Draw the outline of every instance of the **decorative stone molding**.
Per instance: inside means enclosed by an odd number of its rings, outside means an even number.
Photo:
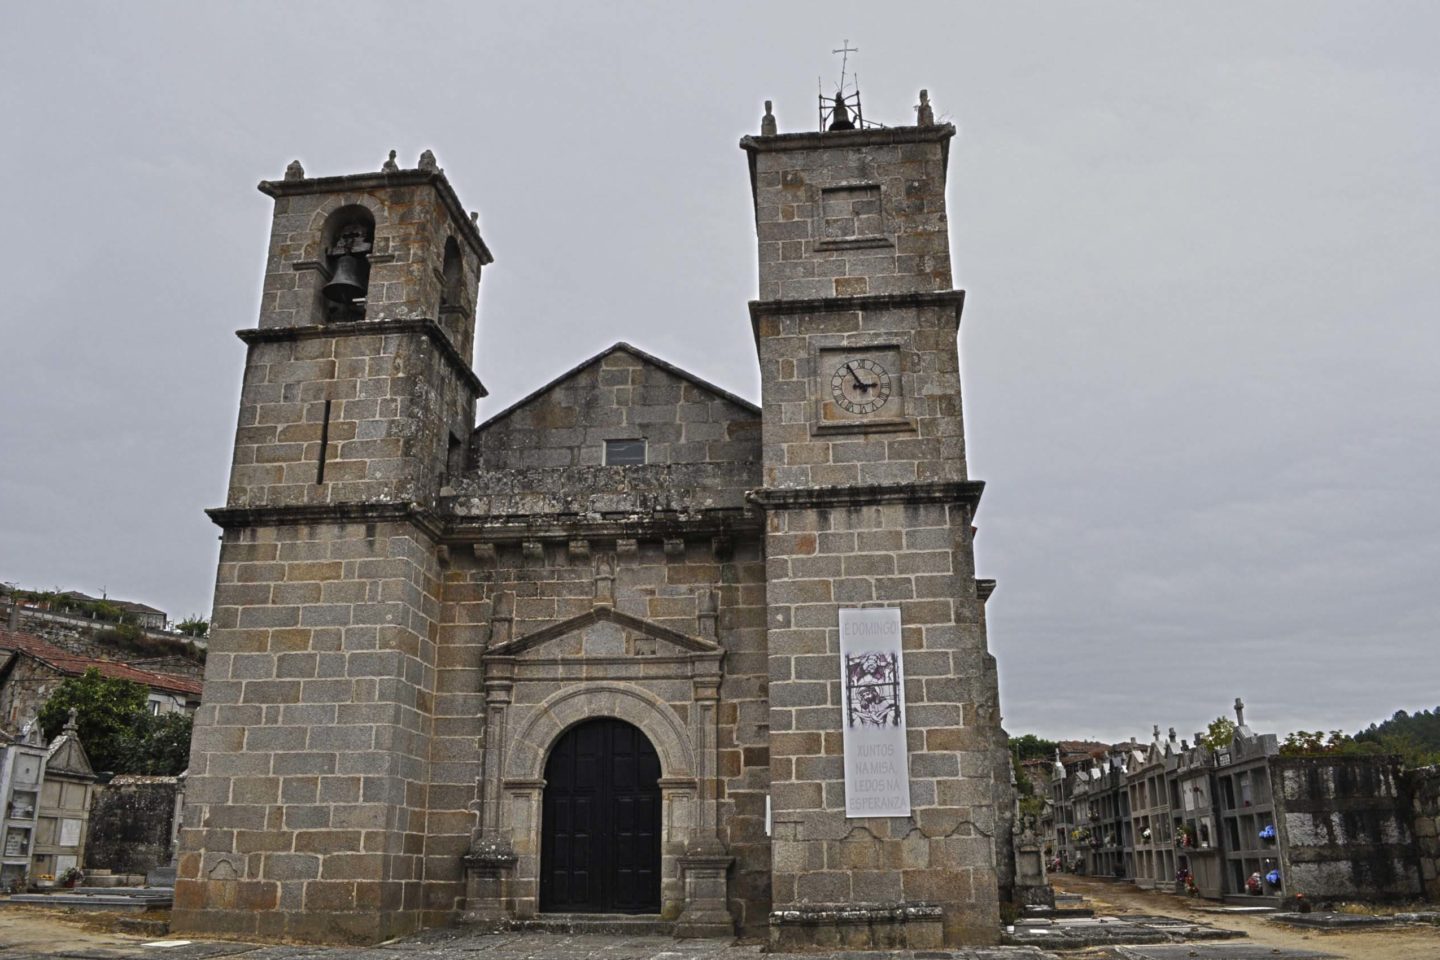
[[[661,895],[664,912],[679,917],[676,928],[685,936],[734,935],[726,897],[726,876],[732,859],[718,837],[718,701],[723,650],[711,636],[687,634],[616,610],[613,605],[613,567],[607,555],[597,558],[597,594],[591,611],[491,645],[483,656],[487,713],[480,828],[467,863],[467,919],[480,924],[527,918],[538,911],[541,813],[546,761],[552,746],[572,726],[596,717],[613,717],[637,727],[653,745],[661,767]],[[655,653],[638,658],[624,649],[636,635],[652,640]],[[492,633],[508,613],[508,595],[498,597]]]

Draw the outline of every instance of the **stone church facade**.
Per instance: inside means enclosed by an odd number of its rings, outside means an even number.
[[[227,506],[210,511],[223,533],[203,703],[197,715],[172,925],[177,930],[368,942],[456,920],[500,925],[554,913],[620,912],[658,916],[680,935],[762,935],[780,948],[836,944],[916,947],[995,942],[1011,797],[983,607],[993,583],[974,577],[972,535],[981,486],[966,475],[957,340],[963,293],[952,290],[944,197],[951,128],[921,111],[918,126],[778,134],[768,113],[760,136],[745,137],[759,242],[760,296],[749,309],[763,382],[760,407],[621,342],[473,428],[483,387],[472,368],[477,287],[492,254],[430,155],[416,169],[311,179],[294,163],[283,179],[259,185],[276,205],[259,326],[239,333],[249,348]],[[838,619],[841,608],[897,607],[901,614],[911,813],[902,817],[846,817]]]

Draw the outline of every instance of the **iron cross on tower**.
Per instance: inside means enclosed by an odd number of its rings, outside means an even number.
[[[842,48],[832,50],[832,54],[842,54],[842,71],[839,86],[837,92],[843,95],[845,84],[845,78],[849,52],[859,52],[859,48],[848,48],[848,38],[842,41]]]

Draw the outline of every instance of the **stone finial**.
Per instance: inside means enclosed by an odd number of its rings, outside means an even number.
[[[1194,741],[1197,747],[1203,746],[1204,742],[1204,733],[1200,732],[1196,732],[1194,735]]]
[[[470,211],[470,220],[472,224],[478,224],[478,211]]]
[[[1237,697],[1234,703],[1234,708],[1238,726],[1245,726],[1244,714],[1245,704],[1241,698]]]
[[[289,181],[301,180],[305,179],[305,171],[300,161],[297,159],[290,162],[287,166],[285,171],[284,180]]]
[[[773,114],[773,108],[772,101],[766,99],[765,104],[765,113],[762,119],[761,136],[772,136],[777,135],[778,130],[777,121]]]
[[[383,164],[381,170],[385,173],[398,173],[400,169],[396,160],[397,155],[397,151],[393,149],[389,151],[388,159]]]
[[[1160,739],[1160,729],[1158,724],[1152,726],[1152,737],[1154,742],[1158,743]]]
[[[78,731],[77,720],[78,713],[77,708],[73,707],[68,711],[68,716],[67,721],[63,728],[64,733],[74,734]]]
[[[919,91],[919,103],[916,107],[917,117],[917,125],[922,127],[935,125],[933,109],[929,101],[928,92],[927,88]]]
[[[427,172],[438,172],[439,168],[435,156],[431,150],[427,149],[421,153],[418,163],[418,169]]]
[[[1176,742],[1177,737],[1177,733],[1175,727],[1169,727],[1168,730],[1168,740],[1172,743]]]

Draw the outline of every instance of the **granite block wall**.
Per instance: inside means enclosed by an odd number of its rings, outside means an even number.
[[[753,406],[693,382],[627,346],[620,344],[595,361],[572,373],[548,390],[475,431],[474,464],[483,473],[516,470],[603,465],[605,439],[646,439],[646,463],[654,465],[718,463],[753,464],[758,457],[759,416]]]
[[[791,488],[965,480],[966,468],[957,338],[963,293],[899,302],[882,298],[807,305],[752,304],[765,389],[763,438],[766,487]],[[879,356],[890,369],[894,393],[876,417],[853,417],[836,408],[830,384],[835,366],[850,357],[869,353]]]
[[[768,300],[943,291],[952,288],[945,195],[947,153],[954,128],[947,124],[932,127],[789,135],[745,139],[741,145],[751,152],[760,270],[759,299]]]
[[[448,452],[452,442],[463,444],[468,437],[474,400],[452,358],[423,331],[381,334],[365,323],[316,328],[317,335],[252,340],[243,386],[227,507],[288,506],[387,500],[433,503],[449,469]]]
[[[408,522],[326,523],[226,530],[222,544],[203,701],[195,720],[172,929],[326,940],[374,941],[418,928],[421,918],[436,667],[435,624],[439,615],[438,569],[433,545]]]
[[[773,892],[777,909],[804,903],[922,902],[942,905],[947,942],[988,942],[997,926],[994,771],[998,726],[990,656],[986,651],[981,610],[970,562],[970,515],[967,507],[940,503],[888,503],[828,509],[771,509],[766,537],[773,835]],[[844,810],[841,683],[836,666],[839,650],[838,607],[895,606],[901,610],[908,716],[912,817],[847,819]]]

